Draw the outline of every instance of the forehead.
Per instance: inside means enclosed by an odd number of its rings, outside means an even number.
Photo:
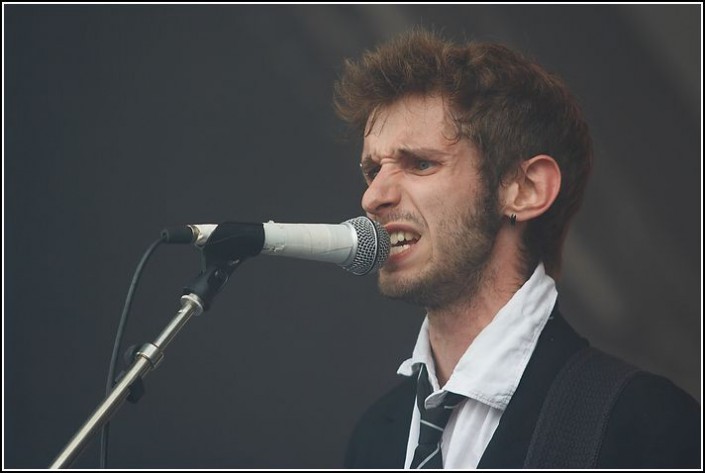
[[[445,101],[439,96],[410,96],[379,109],[369,117],[367,128],[367,132],[364,140],[363,155],[393,154],[396,149],[403,148],[430,147],[442,149],[448,148],[458,143],[455,138],[457,131],[449,118]]]

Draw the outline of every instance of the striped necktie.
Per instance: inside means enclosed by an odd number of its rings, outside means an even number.
[[[441,449],[441,440],[443,431],[454,408],[463,400],[464,396],[458,394],[447,392],[440,405],[426,409],[425,400],[433,391],[425,365],[422,365],[417,385],[417,403],[421,418],[418,442],[411,465],[411,469],[439,469],[443,468]]]

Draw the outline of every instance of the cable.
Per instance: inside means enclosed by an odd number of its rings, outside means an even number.
[[[114,343],[106,384],[106,397],[111,391],[115,383],[115,372],[118,360],[120,349],[135,291],[142,273],[144,267],[147,261],[159,245],[165,241],[163,237],[152,243],[145,252],[137,266],[130,285],[125,301]],[[109,434],[109,422],[106,422],[102,428],[100,450],[100,468],[103,469],[107,468],[107,457]]]

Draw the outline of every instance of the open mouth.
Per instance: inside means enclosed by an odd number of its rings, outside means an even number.
[[[390,251],[390,255],[393,255],[401,253],[410,249],[413,245],[417,243],[420,238],[420,236],[412,232],[404,231],[395,231],[390,233],[390,240],[391,246]]]

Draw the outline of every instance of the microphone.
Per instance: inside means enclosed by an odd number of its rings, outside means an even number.
[[[334,263],[357,275],[363,275],[379,268],[386,260],[389,254],[390,246],[390,237],[382,225],[365,217],[357,217],[338,224],[287,224],[271,222],[265,223],[248,223],[226,222],[219,224],[193,224],[177,227],[165,228],[161,233],[163,241],[167,243],[193,243],[213,258],[226,259],[236,259],[263,254]]]

